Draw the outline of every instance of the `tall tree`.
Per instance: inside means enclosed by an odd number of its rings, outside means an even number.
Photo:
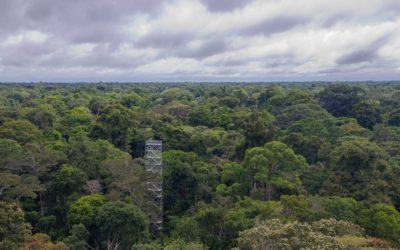
[[[137,124],[135,118],[134,113],[130,110],[120,105],[114,106],[107,106],[98,117],[97,120],[90,133],[91,137],[96,138],[101,138],[109,140],[113,144],[118,147],[124,150],[129,151],[129,145],[131,142],[134,130]]]
[[[345,84],[332,84],[327,87],[322,91],[317,96],[322,106],[329,112],[335,116],[339,117],[342,116],[351,116],[352,112],[352,106],[360,102],[365,96],[365,90],[360,87],[356,86],[352,86]]]
[[[120,247],[124,249],[130,249],[132,245],[142,240],[145,240],[148,236],[148,221],[146,216],[139,208],[134,205],[118,201],[116,202],[111,202],[107,203],[100,208],[96,218],[96,222],[102,234],[102,239],[107,242],[107,249],[117,249]]]
[[[30,237],[31,233],[30,229],[30,225],[24,222],[24,213],[22,209],[18,207],[15,203],[11,203],[3,201],[0,201],[0,249],[18,249],[18,247]]]
[[[163,153],[164,175],[164,207],[167,214],[172,215],[179,215],[183,213],[198,201],[203,200],[210,201],[212,191],[216,185],[217,179],[217,172],[214,167],[201,161],[195,153],[189,153],[181,151],[170,150]]]
[[[268,143],[263,147],[259,147],[247,149],[243,165],[246,168],[247,174],[250,178],[252,192],[256,195],[261,195],[262,198],[266,200],[271,200],[282,194],[298,193],[301,189],[301,182],[299,178],[299,174],[308,167],[308,166],[303,157],[294,153],[293,150],[283,143],[276,141]]]

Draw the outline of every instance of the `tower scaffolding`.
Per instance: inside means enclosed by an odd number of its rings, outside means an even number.
[[[162,229],[163,223],[163,182],[162,147],[162,141],[149,139],[145,143],[145,169],[147,173],[146,189],[148,197],[150,210],[150,215],[149,215],[151,223],[153,235],[157,237],[160,233]]]

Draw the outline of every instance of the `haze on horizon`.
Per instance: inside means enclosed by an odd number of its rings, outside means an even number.
[[[0,81],[222,81],[264,81],[351,80],[400,80],[400,0],[358,0],[336,1],[304,0],[249,0],[107,0],[85,1],[39,0],[0,0]]]

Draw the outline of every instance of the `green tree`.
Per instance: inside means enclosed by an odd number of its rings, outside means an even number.
[[[223,129],[207,129],[202,131],[199,137],[201,138],[201,142],[204,146],[207,155],[219,156],[225,159],[231,159],[235,157],[237,152],[236,152],[239,147],[245,142],[243,135],[239,133],[232,131],[226,131]]]
[[[190,106],[177,101],[173,101],[165,105],[166,110],[170,116],[177,118],[184,121],[188,118],[188,114],[190,113],[192,108]]]
[[[312,97],[308,92],[298,89],[290,89],[285,92],[281,92],[280,94],[275,95],[268,100],[268,107],[270,111],[274,114],[278,114],[285,109],[291,106],[302,104],[315,104],[315,102]]]
[[[36,140],[40,138],[41,134],[40,130],[35,126],[33,124],[26,120],[13,120],[11,121],[7,121],[3,123],[0,127],[0,136],[6,138],[14,140],[22,144]]]
[[[282,213],[285,219],[294,220],[305,221],[310,212],[309,209],[310,205],[310,201],[308,200],[303,196],[302,195],[298,196],[293,195],[287,196],[289,195],[284,195],[280,197],[280,199],[283,209]]]
[[[365,138],[355,137],[351,137],[343,140],[333,152],[332,173],[325,182],[322,189],[322,193],[326,194],[342,196],[349,196],[359,200],[367,200],[370,202],[390,202],[389,191],[389,186],[384,177],[385,173],[391,169],[385,160],[386,154],[379,146]]]
[[[377,124],[381,122],[382,121],[381,114],[382,113],[378,104],[376,103],[365,102],[361,102],[356,104],[352,107],[352,116],[357,119],[360,125],[366,128],[371,129]]]
[[[21,156],[22,147],[21,146],[17,141],[9,139],[4,138],[0,138],[0,168],[2,171],[7,170],[14,170],[15,167],[18,161],[18,160]]]
[[[26,250],[36,249],[41,250],[69,250],[68,246],[63,243],[64,242],[59,242],[55,243],[51,242],[50,238],[48,235],[40,233],[36,233],[38,234],[35,234],[28,240],[24,243],[21,249]]]
[[[312,228],[313,230],[328,236],[333,236],[331,237],[340,236],[350,235],[355,236],[360,236],[364,235],[365,230],[361,227],[350,222],[333,219],[322,219],[322,220],[312,223]]]
[[[60,195],[67,196],[75,192],[80,191],[85,183],[87,178],[85,173],[81,169],[65,164],[60,167],[60,169],[53,174],[50,186],[51,186],[52,191],[58,192]]]
[[[103,236],[102,239],[107,240],[107,249],[114,249],[119,247],[119,246],[125,249],[130,249],[133,244],[148,237],[148,221],[146,216],[139,208],[134,205],[118,201],[116,202],[109,202],[101,207],[96,218],[96,222]]]
[[[131,142],[134,130],[133,129],[136,125],[136,123],[133,111],[130,110],[120,105],[114,106],[107,106],[98,117],[96,122],[92,128],[89,135],[93,138],[101,138],[109,140],[113,144],[118,147],[124,150],[129,151],[129,145]]]
[[[8,196],[9,196],[9,192],[21,183],[21,179],[20,176],[12,174],[6,173],[0,173],[0,196],[3,200],[4,199]]]
[[[235,126],[243,130],[243,134],[246,136],[247,146],[251,147],[260,146],[273,139],[274,135],[277,131],[277,128],[273,124],[273,120],[274,120],[273,116],[269,113],[264,111],[254,111],[250,112],[240,111],[236,113],[234,119]]]
[[[60,167],[56,172],[55,170],[51,176],[51,179],[48,185],[48,191],[47,191],[49,198],[48,200],[52,202],[51,206],[53,213],[57,213],[60,222],[67,224],[68,197],[74,193],[79,193],[83,191],[83,187],[87,179],[86,174],[79,168],[65,164]]]
[[[191,125],[194,126],[198,126],[202,125],[203,126],[212,127],[214,122],[212,113],[209,108],[204,106],[200,106],[193,109],[192,110],[188,115],[188,119]]]
[[[171,87],[173,88],[168,88],[161,92],[162,103],[165,104],[172,101],[177,100],[185,102],[185,101],[189,101],[193,98],[193,94],[189,91],[186,89],[175,87]]]
[[[289,127],[292,124],[298,121],[305,119],[322,120],[329,119],[332,117],[327,111],[317,104],[301,103],[302,104],[297,104],[289,106],[281,111],[276,117],[276,121],[279,126],[284,129]]]
[[[325,199],[323,200],[325,210],[329,213],[329,216],[338,220],[343,220],[355,223],[357,222],[357,219],[362,207],[361,204],[354,199],[353,198],[341,197],[337,197],[333,196]]]
[[[211,201],[211,194],[216,185],[218,175],[216,169],[212,166],[201,161],[195,153],[171,150],[163,153],[164,175],[164,208],[167,214],[176,215],[182,214],[198,201],[202,200]]]
[[[215,127],[221,127],[226,129],[229,130],[233,129],[235,127],[233,122],[233,118],[232,118],[234,113],[232,110],[226,107],[221,106],[221,107],[214,108],[212,112],[213,114],[213,120]]]
[[[141,206],[145,203],[145,194],[146,196],[145,186],[146,174],[144,170],[143,165],[139,165],[137,162],[133,161],[129,154],[124,154],[124,155],[115,159],[108,159],[103,161],[100,166],[104,173],[106,170],[110,177],[106,179],[108,186],[109,195],[113,193],[119,195],[115,198],[122,199],[125,195],[132,199],[136,205]]]
[[[326,160],[328,152],[330,148],[330,144],[326,139],[313,135],[309,136],[305,136],[301,133],[297,132],[293,132],[282,138],[282,139],[286,144],[291,146],[296,153],[301,155],[305,157],[305,158],[309,164],[314,164],[320,161]]]
[[[388,119],[388,121],[387,121],[390,126],[400,126],[400,109],[396,109],[398,110],[395,110],[391,112],[390,113]]]
[[[240,102],[241,101],[237,98],[229,96],[219,99],[218,103],[222,106],[226,106],[232,109],[238,106],[239,106]]]
[[[0,249],[18,249],[18,246],[24,242],[30,237],[31,233],[29,224],[25,223],[24,218],[24,213],[22,209],[18,207],[15,203],[11,203],[3,201],[0,201]]]
[[[237,195],[242,196],[249,194],[251,188],[248,184],[246,169],[241,164],[235,163],[225,163],[222,170],[221,179],[221,184],[218,185],[217,190],[220,194],[224,194],[228,195],[232,197],[236,197]]]
[[[38,204],[40,207],[40,212],[42,216],[45,214],[46,205],[48,196],[47,197],[46,187],[48,184],[50,178],[49,173],[53,170],[58,168],[62,163],[66,161],[66,155],[52,143],[32,143],[24,144],[22,153],[18,161],[18,168],[15,174],[21,175],[21,183],[25,183],[19,187],[23,188],[17,192],[27,193],[30,190],[35,192],[38,197]]]
[[[263,249],[274,249],[278,250],[291,249],[314,249],[316,250],[347,249],[333,237],[314,231],[310,225],[306,223],[293,222],[285,224],[276,219],[268,220],[269,221],[260,222],[253,228],[247,230],[240,233],[239,243],[240,249],[252,249],[256,250]]]
[[[380,203],[374,205],[370,208],[362,211],[360,218],[360,224],[366,229],[369,234],[391,240],[392,241],[400,245],[400,237],[399,239],[400,231],[400,213],[392,206],[385,204]]]
[[[70,249],[71,250],[79,250],[86,249],[87,247],[87,242],[89,238],[90,234],[86,229],[84,225],[82,224],[75,224],[70,231],[70,235],[63,240],[64,243],[67,244]]]
[[[70,138],[66,151],[69,165],[75,166],[79,168],[85,172],[89,179],[94,179],[99,178],[100,173],[100,169],[99,169],[101,161],[107,157],[107,154],[102,154],[101,149],[97,143],[84,136],[74,137]]]
[[[96,96],[92,98],[89,104],[89,108],[92,114],[98,116],[100,115],[102,110],[107,106],[107,103],[105,99],[97,96]]]
[[[162,249],[161,245],[156,242],[152,242],[150,243],[142,243],[134,244],[131,249],[132,250],[158,250]]]
[[[260,194],[263,199],[267,200],[271,200],[281,194],[287,194],[300,192],[301,186],[301,182],[299,178],[299,174],[308,167],[308,166],[303,157],[294,153],[293,150],[283,143],[275,141],[266,144],[263,148],[259,147],[247,149],[243,165],[246,169],[247,173],[250,178],[250,184],[253,194]]]
[[[96,194],[84,196],[80,198],[72,204],[68,212],[68,219],[71,224],[82,224],[88,229],[95,224],[95,220],[99,212],[99,210],[106,202],[106,198],[102,195]]]
[[[259,107],[263,106],[268,102],[270,98],[276,95],[280,95],[282,94],[282,90],[280,87],[276,86],[270,86],[272,87],[268,87],[266,90],[259,94],[258,99],[257,97],[258,105]]]
[[[134,92],[127,94],[125,94],[121,99],[121,104],[126,107],[128,108],[132,108],[134,106],[138,106],[142,104],[144,100],[143,99],[141,96]]]
[[[342,116],[351,116],[352,112],[352,107],[359,102],[364,99],[365,94],[365,90],[360,87],[356,86],[352,86],[345,84],[332,84],[327,87],[322,91],[317,96],[322,106],[329,112],[335,116],[339,117]]]
[[[90,126],[90,125],[92,121],[92,117],[89,111],[86,107],[84,107],[80,106],[82,107],[77,107],[72,109],[69,111],[68,112],[66,117],[68,126],[73,127],[79,125]]]
[[[66,115],[65,120],[66,125],[69,130],[69,134],[70,136],[75,135],[88,135],[90,127],[91,127],[93,119],[93,117],[88,108],[81,106],[80,107],[76,107],[68,111],[67,111]]]
[[[206,250],[207,248],[203,245],[201,243],[195,242],[187,242],[178,239],[170,242],[165,245],[163,249],[166,250],[178,250],[176,249],[183,250]]]
[[[58,117],[56,112],[51,104],[41,104],[36,107],[27,114],[27,118],[35,125],[39,128],[46,132],[47,132],[54,126],[56,122]]]

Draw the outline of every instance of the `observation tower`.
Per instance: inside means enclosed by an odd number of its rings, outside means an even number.
[[[146,185],[146,189],[148,197],[150,209],[150,218],[152,230],[154,236],[158,236],[162,230],[163,222],[163,176],[162,153],[162,141],[150,139],[145,141],[145,169],[147,173]]]

